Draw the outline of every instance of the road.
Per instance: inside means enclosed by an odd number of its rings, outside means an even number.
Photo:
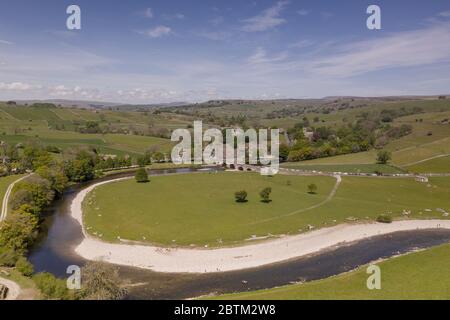
[[[31,175],[32,174],[29,174],[15,181],[9,185],[3,199],[2,204],[0,218],[0,222],[7,218],[6,217],[8,213],[8,208],[9,198],[13,188],[15,185],[17,183],[25,179]]]

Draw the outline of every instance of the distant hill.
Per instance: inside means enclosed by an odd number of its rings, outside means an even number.
[[[30,105],[36,103],[51,103],[61,107],[77,108],[90,109],[103,109],[126,110],[139,110],[156,108],[167,107],[181,106],[187,104],[184,102],[162,103],[160,104],[139,104],[141,105],[119,103],[111,102],[95,101],[75,100],[53,99],[48,99],[46,100],[14,100],[17,104],[22,105]]]

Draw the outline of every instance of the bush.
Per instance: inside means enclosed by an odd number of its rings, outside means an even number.
[[[44,271],[43,273],[39,273],[34,276],[33,279],[37,287],[41,292],[45,299],[57,299],[66,300],[70,298],[70,295],[66,285],[66,281],[57,278],[53,275]]]
[[[392,223],[393,220],[391,216],[384,214],[382,214],[377,217],[376,221],[382,223]]]
[[[266,187],[259,193],[262,200],[260,201],[267,203],[271,202],[270,197],[270,193],[271,195],[272,189],[270,187]]]
[[[135,178],[136,182],[140,183],[144,183],[149,182],[149,180],[147,172],[145,168],[140,168],[136,171]]]
[[[235,192],[235,198],[236,202],[243,203],[243,202],[247,202],[246,197],[247,199],[247,192],[243,190],[241,191],[239,191]]]
[[[16,263],[20,256],[20,254],[16,252],[12,249],[10,248],[0,247],[0,266],[11,267],[15,266]]]
[[[17,261],[15,265],[16,269],[23,275],[27,277],[29,277],[33,274],[34,270],[34,268],[32,264],[24,257],[20,257]]]

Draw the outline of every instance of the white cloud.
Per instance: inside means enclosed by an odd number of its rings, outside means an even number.
[[[10,45],[14,44],[13,43],[9,41],[3,40],[0,39],[0,44]]]
[[[35,86],[26,83],[18,82],[14,82],[8,83],[0,82],[0,90],[22,91],[27,91],[35,88]]]
[[[288,1],[279,1],[273,6],[265,10],[258,15],[248,19],[243,20],[244,24],[242,30],[248,32],[258,32],[265,31],[269,29],[273,28],[286,22],[286,20],[280,17],[282,11],[288,3]]]
[[[139,33],[151,38],[158,38],[163,36],[170,35],[172,32],[171,28],[166,26],[163,26],[161,25],[148,30],[143,31],[139,31]]]

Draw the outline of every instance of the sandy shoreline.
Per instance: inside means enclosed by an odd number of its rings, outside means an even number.
[[[100,182],[82,190],[75,197],[70,207],[72,217],[76,219],[83,227],[84,240],[75,248],[76,253],[88,260],[101,260],[115,264],[149,269],[160,272],[183,273],[198,273],[228,271],[257,267],[287,260],[318,252],[324,249],[346,242],[352,242],[375,236],[401,231],[441,228],[450,230],[450,220],[414,220],[396,221],[390,224],[373,223],[361,224],[343,224],[336,226],[317,230],[305,233],[238,247],[211,249],[189,249],[183,248],[173,249],[142,245],[120,244],[107,243],[89,236],[85,230],[82,221],[82,211],[81,204],[86,195],[96,187],[108,183],[131,178],[122,178],[109,181]]]

